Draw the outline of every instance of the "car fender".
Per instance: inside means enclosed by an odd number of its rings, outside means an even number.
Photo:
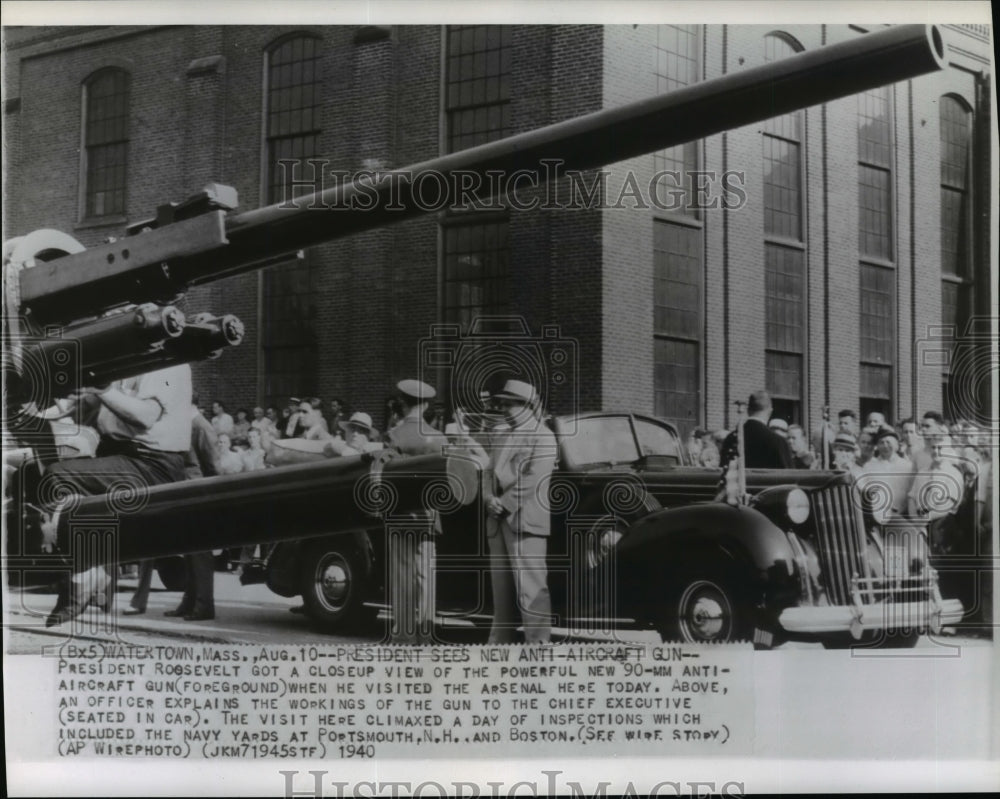
[[[708,550],[722,550],[730,559],[748,567],[763,581],[771,576],[785,581],[794,574],[793,552],[785,533],[762,513],[750,508],[719,503],[706,503],[677,508],[667,508],[652,512],[633,524],[615,550],[619,561],[651,565],[689,561],[693,553]]]

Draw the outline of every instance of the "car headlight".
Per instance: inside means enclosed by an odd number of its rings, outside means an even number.
[[[810,512],[810,507],[808,497],[803,490],[796,488],[789,492],[786,498],[786,512],[789,519],[793,524],[802,524],[808,519]]]

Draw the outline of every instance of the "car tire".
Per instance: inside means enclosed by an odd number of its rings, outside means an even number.
[[[300,558],[299,582],[302,598],[308,615],[318,627],[328,632],[336,632],[363,627],[374,620],[378,611],[363,605],[368,582],[363,559],[351,541],[346,539],[324,539],[303,547]]]
[[[185,590],[185,569],[183,557],[178,556],[173,557],[165,557],[156,559],[155,565],[159,578],[166,590],[176,592]]]
[[[738,587],[738,581],[731,572],[719,569],[704,568],[695,570],[673,582],[676,586],[671,593],[657,628],[665,642],[702,643],[720,643],[753,640],[753,628],[748,604]]]

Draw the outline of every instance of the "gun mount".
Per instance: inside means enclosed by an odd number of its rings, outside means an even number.
[[[451,202],[460,194],[455,175],[532,169],[544,174],[589,169],[941,69],[945,65],[942,34],[933,26],[906,25],[880,31],[612,109],[608,109],[400,169],[391,170],[284,203],[236,214],[235,191],[214,185],[182,204],[161,206],[153,220],[132,225],[124,238],[86,250],[70,237],[52,230],[38,231],[4,246],[5,373],[9,377],[7,424],[20,417],[10,410],[31,398],[39,407],[82,386],[210,356],[240,341],[243,329],[235,317],[183,316],[173,306],[187,288],[281,262],[306,247],[403,220],[426,212],[419,201],[419,176],[434,173]],[[171,534],[170,551],[181,552],[274,539],[280,533],[264,523],[269,514],[223,514],[211,509],[242,501],[222,489],[237,480],[211,478],[201,481],[157,487],[144,496],[149,501],[120,528],[119,552],[138,559],[164,553],[167,529]],[[331,489],[342,493],[359,478],[354,468],[319,462],[287,471],[289,482],[246,478],[256,507],[327,508]],[[78,342],[80,367],[63,380],[37,381],[28,354],[55,359],[66,341]],[[330,519],[306,517],[289,537],[356,529],[362,518]],[[408,511],[422,507],[422,488],[407,497]],[[439,474],[452,462],[437,458],[429,471]],[[208,484],[219,494],[207,497]],[[23,341],[30,336],[31,354]],[[154,527],[164,534],[147,535]]]

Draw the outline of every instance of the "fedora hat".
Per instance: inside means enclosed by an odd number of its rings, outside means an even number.
[[[537,393],[533,386],[523,381],[511,379],[507,381],[502,390],[493,396],[499,400],[510,400],[526,404],[530,404],[537,399]]]
[[[889,437],[895,438],[898,444],[899,440],[899,436],[895,429],[887,425],[885,426],[881,426],[874,437],[873,443],[878,444],[883,439]]]
[[[784,432],[788,432],[788,423],[783,419],[779,417],[774,417],[768,422],[768,427],[773,430],[780,430]]]
[[[433,399],[436,395],[435,389],[429,385],[421,381],[412,379],[405,379],[396,384],[397,390],[402,394],[417,401],[427,401]]]
[[[338,423],[341,429],[346,431],[350,428],[359,428],[369,433],[373,430],[372,420],[369,414],[362,412],[356,412],[351,415],[350,419],[346,422],[342,421]]]

